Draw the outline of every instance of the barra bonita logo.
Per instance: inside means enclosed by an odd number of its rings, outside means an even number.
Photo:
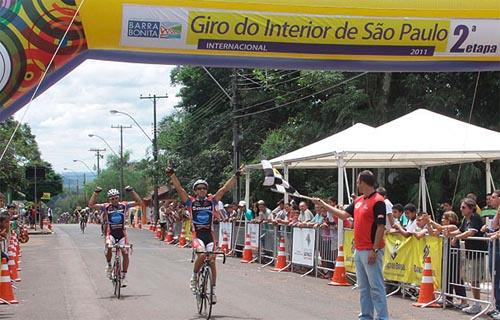
[[[182,24],[177,22],[163,22],[155,21],[133,20],[129,20],[127,27],[127,33],[128,37],[145,38],[168,39],[180,39],[182,32]]]

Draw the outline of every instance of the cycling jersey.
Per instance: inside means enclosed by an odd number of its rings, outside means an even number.
[[[87,221],[88,217],[87,213],[81,213],[80,216],[80,220],[81,222],[85,222]]]
[[[206,245],[207,244],[213,241],[212,228],[214,217],[214,212],[219,202],[212,196],[211,196],[200,199],[193,197],[189,197],[184,205],[189,212],[191,217],[193,229],[194,229],[197,238],[202,238]]]
[[[128,208],[128,202],[121,202],[115,206],[111,204],[106,204],[102,210],[107,213],[107,220],[106,222],[109,226],[110,233],[114,238],[118,240],[124,237],[125,218],[125,214]]]

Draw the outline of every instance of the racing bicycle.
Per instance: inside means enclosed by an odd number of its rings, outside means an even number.
[[[121,274],[122,266],[121,249],[126,248],[124,249],[129,249],[133,250],[133,244],[127,245],[121,245],[117,243],[113,245],[108,245],[108,248],[114,249],[114,260],[112,268],[111,279],[114,289],[114,294],[119,300],[121,296],[121,289],[122,281]]]
[[[213,291],[212,272],[209,263],[212,256],[217,255],[223,255],[223,264],[225,264],[226,256],[224,252],[201,252],[194,250],[193,251],[191,262],[193,263],[197,253],[205,253],[205,259],[197,275],[197,279],[198,278],[195,290],[195,295],[197,303],[197,309],[199,314],[203,316],[210,320],[212,310],[213,302]]]

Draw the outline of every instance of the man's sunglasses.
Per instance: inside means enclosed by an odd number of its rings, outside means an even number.
[[[196,191],[203,190],[207,190],[207,188],[205,187],[196,187],[195,189]]]
[[[114,196],[109,198],[111,200],[117,200],[120,198],[118,196]]]

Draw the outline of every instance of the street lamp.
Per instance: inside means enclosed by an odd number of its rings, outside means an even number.
[[[129,114],[125,112],[116,110],[110,110],[110,113],[113,114],[122,114],[130,118],[140,129],[143,133],[148,139],[152,144],[153,142],[153,141],[150,137],[145,131],[139,123]]]
[[[118,154],[116,152],[105,139],[100,136],[96,134],[88,134],[89,138],[96,137],[103,141],[116,156],[118,156]]]
[[[90,171],[88,172],[92,173],[95,177],[96,175],[92,169],[83,161],[78,159],[74,159],[73,162],[79,162],[85,165],[85,167]]]

